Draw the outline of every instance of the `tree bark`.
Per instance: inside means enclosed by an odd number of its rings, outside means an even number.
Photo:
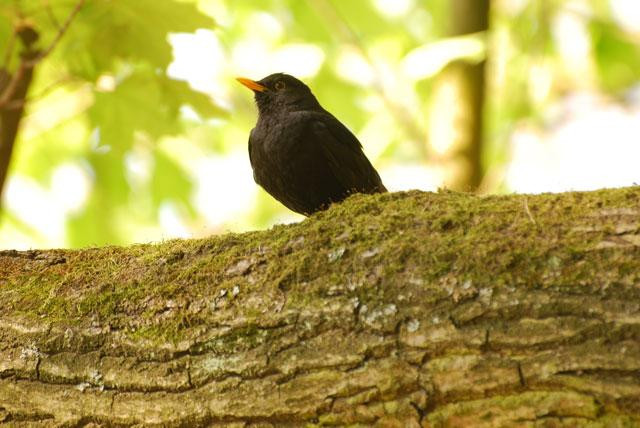
[[[404,426],[636,426],[640,421],[640,187],[583,193],[478,197],[451,192],[435,193],[412,192],[354,197],[298,224],[276,227],[268,231],[127,247],[0,253],[0,421],[13,425],[112,426],[310,426],[319,425]]]

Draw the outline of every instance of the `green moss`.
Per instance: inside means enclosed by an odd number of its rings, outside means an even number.
[[[594,217],[594,212],[605,209],[638,209],[640,187],[583,193],[497,196],[480,197],[454,192],[428,193],[415,191],[372,195],[357,195],[300,223],[272,228],[268,231],[223,235],[204,239],[173,240],[156,244],[44,252],[32,257],[28,253],[0,254],[0,314],[19,312],[38,319],[84,325],[98,319],[129,332],[133,338],[178,340],[188,328],[216,323],[216,305],[234,308],[236,316],[255,320],[269,308],[275,296],[286,294],[286,309],[301,307],[313,296],[326,294],[328,285],[339,288],[341,293],[373,308],[395,302],[399,295],[419,282],[425,299],[434,300],[441,296],[443,278],[472,283],[474,287],[539,287],[545,277],[554,277],[554,287],[583,287],[592,274],[618,266],[620,280],[632,283],[640,277],[640,257],[628,259],[619,248],[594,250],[606,234],[624,221],[615,215]],[[248,301],[243,297],[258,289],[266,296],[264,301]],[[259,342],[262,334],[259,330],[243,332]],[[599,225],[592,231],[572,225]],[[52,263],[49,256],[62,257],[67,261]],[[236,346],[232,338],[221,346]],[[231,293],[238,286],[238,296]]]

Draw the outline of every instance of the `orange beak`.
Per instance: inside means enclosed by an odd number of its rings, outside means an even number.
[[[263,92],[269,89],[253,80],[247,78],[237,77],[239,78],[235,79],[245,86],[253,91],[262,92]]]

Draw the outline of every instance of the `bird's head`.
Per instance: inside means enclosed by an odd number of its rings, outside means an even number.
[[[301,81],[290,75],[282,73],[274,73],[258,81],[245,78],[236,78],[239,82],[253,91],[255,95],[256,103],[261,114],[268,114],[272,112],[310,110],[317,110],[322,108],[310,89]]]

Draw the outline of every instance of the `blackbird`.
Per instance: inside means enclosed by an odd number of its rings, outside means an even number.
[[[307,86],[295,77],[282,73],[275,73],[258,81],[242,78],[236,79],[255,93],[255,99],[258,109],[258,120],[249,137],[249,156],[255,181],[276,199],[293,211],[307,216],[326,208],[332,203],[341,201],[353,193],[378,193],[387,191],[377,172],[364,154],[360,143],[353,133],[330,113],[323,108]]]

